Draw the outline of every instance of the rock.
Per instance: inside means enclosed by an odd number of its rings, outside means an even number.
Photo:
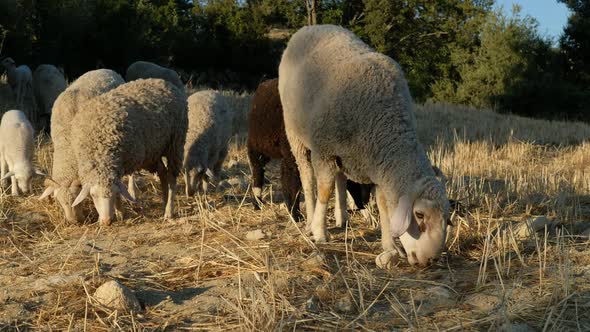
[[[497,296],[481,293],[480,293],[470,295],[466,298],[464,303],[474,308],[475,310],[483,312],[489,312],[500,304],[500,300]]]
[[[258,229],[256,230],[247,232],[246,236],[246,240],[251,241],[255,241],[263,239],[265,236],[264,232],[262,230]]]
[[[325,261],[325,257],[322,253],[316,252],[315,252],[309,256],[306,260],[301,263],[304,268],[311,269],[323,268],[323,267],[327,266],[326,259]]]
[[[399,253],[396,251],[387,251],[380,254],[375,258],[375,262],[378,267],[382,269],[388,270],[392,270],[399,263],[400,257]]]
[[[498,331],[501,332],[535,332],[536,330],[532,327],[528,325],[525,323],[512,323],[508,322],[503,324],[499,326]]]
[[[315,313],[319,312],[319,299],[318,297],[314,295],[306,301],[305,306],[306,311]]]
[[[553,222],[543,215],[532,220],[528,220],[524,222],[518,224],[514,230],[514,235],[519,238],[526,238],[532,236],[536,232],[543,232],[546,225],[549,230],[553,226]]]
[[[81,280],[83,280],[82,274],[74,274],[72,275],[55,275],[44,278],[38,279],[34,282],[33,287],[36,290],[41,290],[57,286],[64,286],[73,283],[77,283]]]
[[[423,289],[417,292],[413,297],[414,301],[421,303],[415,304],[415,307],[419,307],[419,314],[427,315],[437,310],[451,307],[455,306],[456,302],[456,298],[455,294],[445,287],[441,286],[435,286]]]
[[[342,313],[351,313],[354,309],[354,304],[350,296],[351,295],[346,294],[346,295],[340,298],[336,301],[335,308],[338,311]]]
[[[95,290],[94,297],[100,304],[115,310],[119,310],[127,312],[139,312],[142,310],[139,302],[133,292],[125,286],[114,280],[112,280],[105,283]]]

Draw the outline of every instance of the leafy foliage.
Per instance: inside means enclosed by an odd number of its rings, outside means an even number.
[[[590,105],[590,46],[590,6],[586,0],[558,0],[570,6],[572,13],[557,50],[550,42],[539,35],[536,22],[530,17],[522,16],[516,11],[510,14],[493,10],[494,0],[315,0],[318,24],[337,24],[349,28],[371,45],[399,62],[405,70],[413,96],[417,101],[436,100],[494,108],[504,111],[544,117],[586,117],[581,111]],[[131,62],[142,59],[181,69],[184,73],[201,72],[192,78],[195,84],[202,84],[254,88],[262,77],[276,77],[281,54],[289,35],[308,22],[306,0],[102,0],[2,0],[0,4],[0,37],[6,36],[1,55],[10,55],[20,63],[36,64],[52,63],[64,66],[68,76],[74,77],[102,65],[123,72]]]

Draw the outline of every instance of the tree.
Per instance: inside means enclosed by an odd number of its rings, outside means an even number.
[[[585,89],[590,89],[590,1],[586,0],[558,0],[563,3],[571,10],[571,14],[568,19],[568,22],[560,39],[560,46],[566,56],[565,69],[568,79],[575,84],[585,87]]]
[[[308,21],[308,25],[313,25],[317,24],[317,12],[319,0],[304,0],[306,5]]]

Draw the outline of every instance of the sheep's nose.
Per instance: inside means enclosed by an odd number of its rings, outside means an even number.
[[[415,265],[419,263],[417,256],[415,252],[416,251],[412,251],[408,257],[409,258],[409,262],[411,265]]]

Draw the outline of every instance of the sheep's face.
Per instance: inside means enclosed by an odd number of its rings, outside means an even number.
[[[18,188],[23,194],[27,194],[31,191],[32,183],[32,178],[34,173],[32,169],[28,168],[23,168],[21,169],[16,169],[15,172],[15,176]]]
[[[113,220],[114,220],[115,212],[116,197],[119,195],[118,187],[114,185],[110,187],[111,188],[97,185],[92,185],[89,192],[92,199],[95,207],[99,215],[99,223],[106,225],[110,225]]]
[[[79,193],[81,189],[81,185],[72,185],[69,187],[61,186],[54,191],[54,196],[64,211],[65,217],[68,222],[81,222],[83,218],[81,206],[72,206],[73,201]]]
[[[400,238],[407,255],[408,261],[411,265],[415,265],[426,266],[439,256],[443,248],[446,237],[446,230],[448,217],[448,208],[438,206],[434,201],[423,198],[419,198],[414,201],[410,225],[407,230]]]

